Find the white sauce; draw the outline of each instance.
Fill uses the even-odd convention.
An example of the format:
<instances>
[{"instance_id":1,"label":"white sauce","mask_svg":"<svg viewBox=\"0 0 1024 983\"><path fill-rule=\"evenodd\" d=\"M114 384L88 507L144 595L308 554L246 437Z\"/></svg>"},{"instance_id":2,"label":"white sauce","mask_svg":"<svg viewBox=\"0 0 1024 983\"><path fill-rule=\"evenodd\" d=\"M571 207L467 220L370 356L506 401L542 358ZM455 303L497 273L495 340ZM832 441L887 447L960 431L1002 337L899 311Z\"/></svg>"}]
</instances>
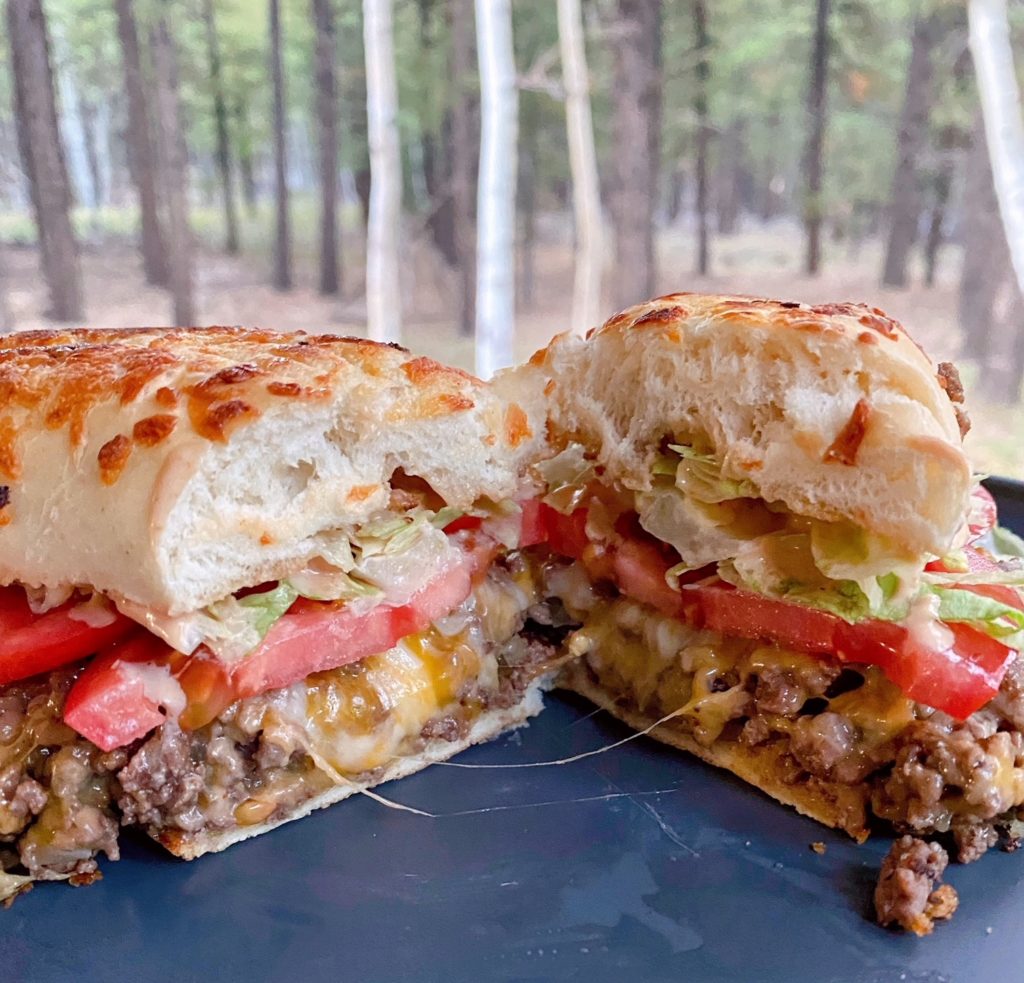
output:
<instances>
[{"instance_id":1,"label":"white sauce","mask_svg":"<svg viewBox=\"0 0 1024 983\"><path fill-rule=\"evenodd\" d=\"M930 651L942 652L951 648L955 641L953 633L938 617L939 599L935 594L928 593L921 596L910 605L908 615L904 623L911 639L917 647Z\"/></svg>"},{"instance_id":2,"label":"white sauce","mask_svg":"<svg viewBox=\"0 0 1024 983\"><path fill-rule=\"evenodd\" d=\"M146 699L165 709L169 718L176 719L184 711L187 702L185 694L177 680L172 676L169 667L142 663L118 662L114 664L128 680L141 682Z\"/></svg>"}]
</instances>

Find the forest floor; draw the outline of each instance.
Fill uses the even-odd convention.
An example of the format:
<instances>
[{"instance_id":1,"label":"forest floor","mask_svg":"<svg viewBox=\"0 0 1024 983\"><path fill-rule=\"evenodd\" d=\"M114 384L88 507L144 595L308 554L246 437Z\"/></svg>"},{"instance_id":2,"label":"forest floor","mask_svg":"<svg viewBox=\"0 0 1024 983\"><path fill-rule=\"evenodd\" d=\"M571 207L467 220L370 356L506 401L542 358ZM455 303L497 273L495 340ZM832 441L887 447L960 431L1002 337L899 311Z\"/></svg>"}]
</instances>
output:
<instances>
[{"instance_id":1,"label":"forest floor","mask_svg":"<svg viewBox=\"0 0 1024 983\"><path fill-rule=\"evenodd\" d=\"M796 228L783 224L716 238L713 249L714 276L698 277L692 273L692 235L683 229L668 230L661 235L658 292L697 290L744 293L813 302L852 300L879 306L904 323L935 358L959 360L974 426L967 443L976 467L1024 479L1024 406L1002 407L986 404L976 367L962 355L962 338L956 322L956 281L960 257L949 247L941 259L938 281L931 289L920 284L920 270L912 270L914 285L902 291L879 287L880 247L869 241L856 251L841 243L828 243L823 273L813 279L793 271L800 269L801 239ZM228 257L204 245L196 259L198 322L206 324L241 324L353 334L364 332L361 245L347 238L344 298L324 298L315 290L314 223L296 222L296 288L285 294L271 288L265 239L256 232L268 226L255 222L243 229L248 250L239 257ZM472 369L473 340L459 336L454 326L456 278L421 235L410 235L412 259L403 270L404 343L413 350ZM116 234L82 249L88 323L109 326L169 323L170 307L166 292L145 285L137 252L127 240ZM554 219L540 222L530 297L521 297L517 311L516 357L525 358L568 324L572 289L572 253L565 225ZM45 327L45 291L39 277L37 250L27 245L0 245L0 261L9 316L17 329Z\"/></svg>"}]
</instances>

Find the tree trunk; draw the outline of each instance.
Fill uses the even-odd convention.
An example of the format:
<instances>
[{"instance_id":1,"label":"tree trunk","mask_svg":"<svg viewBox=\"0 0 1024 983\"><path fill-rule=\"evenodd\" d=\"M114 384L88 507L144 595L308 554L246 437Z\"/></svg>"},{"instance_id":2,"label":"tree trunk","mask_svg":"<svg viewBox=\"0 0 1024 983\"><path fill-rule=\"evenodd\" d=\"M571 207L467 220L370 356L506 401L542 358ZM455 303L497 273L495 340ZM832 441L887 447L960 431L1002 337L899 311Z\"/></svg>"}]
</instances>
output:
<instances>
[{"instance_id":1,"label":"tree trunk","mask_svg":"<svg viewBox=\"0 0 1024 983\"><path fill-rule=\"evenodd\" d=\"M590 96L590 83L580 0L558 0L558 26L564 84L566 95L566 118L572 186L576 247L571 328L581 335L598 323L602 308L601 287L604 252L603 224Z\"/></svg>"},{"instance_id":2,"label":"tree trunk","mask_svg":"<svg viewBox=\"0 0 1024 983\"><path fill-rule=\"evenodd\" d=\"M921 209L918 173L919 160L927 145L930 111L934 99L932 51L940 39L941 21L936 13L918 16L914 21L910 62L908 67L905 93L898 134L897 159L890 193L890 226L882 276L883 285L904 288L907 284L907 261L917 235Z\"/></svg>"},{"instance_id":3,"label":"tree trunk","mask_svg":"<svg viewBox=\"0 0 1024 983\"><path fill-rule=\"evenodd\" d=\"M340 233L338 213L339 187L338 164L339 131L338 114L338 87L336 73L337 43L333 0L313 0L313 19L316 32L315 48L316 70L316 113L318 122L321 205L320 293L327 295L338 294L343 287L339 261L339 239Z\"/></svg>"},{"instance_id":4,"label":"tree trunk","mask_svg":"<svg viewBox=\"0 0 1024 983\"><path fill-rule=\"evenodd\" d=\"M242 194L248 215L253 218L256 209L257 193L251 131L247 106L240 100L234 104L232 111L234 116Z\"/></svg>"},{"instance_id":5,"label":"tree trunk","mask_svg":"<svg viewBox=\"0 0 1024 983\"><path fill-rule=\"evenodd\" d=\"M997 200L1004 230L1004 239L1009 245L1010 257L1020 290L1024 292L1024 121L1014 59L1006 0L971 0L968 4L970 47L975 66L984 124Z\"/></svg>"},{"instance_id":6,"label":"tree trunk","mask_svg":"<svg viewBox=\"0 0 1024 983\"><path fill-rule=\"evenodd\" d=\"M476 0L477 47L479 55L481 106L481 142L477 210L476 374L485 379L514 361L514 246L518 108L510 0Z\"/></svg>"},{"instance_id":7,"label":"tree trunk","mask_svg":"<svg viewBox=\"0 0 1024 983\"><path fill-rule=\"evenodd\" d=\"M808 131L804 156L803 169L806 186L804 201L804 220L806 245L805 270L808 275L818 275L821 261L821 230L824 211L823 192L823 148L827 117L828 56L830 47L829 22L831 0L816 0L816 15L811 58L807 102Z\"/></svg>"},{"instance_id":8,"label":"tree trunk","mask_svg":"<svg viewBox=\"0 0 1024 983\"><path fill-rule=\"evenodd\" d=\"M934 285L936 277L939 253L944 240L944 228L952 184L954 167L953 150L954 139L944 133L940 140L940 155L933 181L933 198L925 247L925 284L930 287Z\"/></svg>"},{"instance_id":9,"label":"tree trunk","mask_svg":"<svg viewBox=\"0 0 1024 983\"><path fill-rule=\"evenodd\" d=\"M150 284L163 286L168 284L169 273L158 209L157 182L157 164L146 98L147 84L143 74L133 0L115 0L125 89L127 97L127 125L126 134L129 171L138 197L141 231L140 242L145 278Z\"/></svg>"},{"instance_id":10,"label":"tree trunk","mask_svg":"<svg viewBox=\"0 0 1024 983\"><path fill-rule=\"evenodd\" d=\"M399 266L402 178L401 157L397 119L397 93L393 41L393 15L392 0L364 0L364 40L366 71L368 133L371 178L367 244L366 282L368 333L370 338L385 341L400 341L402 313Z\"/></svg>"},{"instance_id":11,"label":"tree trunk","mask_svg":"<svg viewBox=\"0 0 1024 983\"><path fill-rule=\"evenodd\" d=\"M618 37L614 55L613 100L613 142L616 167L612 210L616 275L614 279L613 300L618 308L644 301L655 292L656 258L654 224L660 151L661 105L661 6L646 0L617 0Z\"/></svg>"},{"instance_id":12,"label":"tree trunk","mask_svg":"<svg viewBox=\"0 0 1024 983\"><path fill-rule=\"evenodd\" d=\"M166 206L169 283L173 304L173 322L179 326L191 326L196 322L194 302L192 262L193 243L188 214L188 161L180 114L177 55L167 22L168 0L162 0L160 14L150 36L155 79L158 145L164 199Z\"/></svg>"},{"instance_id":13,"label":"tree trunk","mask_svg":"<svg viewBox=\"0 0 1024 983\"><path fill-rule=\"evenodd\" d=\"M717 169L719 180L716 189L716 226L719 234L732 235L737 231L744 200L746 173L744 155L746 136L746 125L744 119L733 119L726 127L720 143L719 165Z\"/></svg>"},{"instance_id":14,"label":"tree trunk","mask_svg":"<svg viewBox=\"0 0 1024 983\"><path fill-rule=\"evenodd\" d=\"M290 290L292 285L291 262L291 245L289 219L288 159L287 153L285 97L282 58L282 38L280 12L280 0L269 0L270 65L273 95L273 133L275 176L275 210L276 214L273 268L273 286L280 291Z\"/></svg>"},{"instance_id":15,"label":"tree trunk","mask_svg":"<svg viewBox=\"0 0 1024 983\"><path fill-rule=\"evenodd\" d=\"M675 223L679 218L683 205L685 190L685 173L682 167L677 164L673 169L669 177L667 208L669 223Z\"/></svg>"},{"instance_id":16,"label":"tree trunk","mask_svg":"<svg viewBox=\"0 0 1024 983\"><path fill-rule=\"evenodd\" d=\"M238 222L234 188L234 178L230 148L228 117L221 66L221 59L213 5L213 0L203 0L203 18L205 25L210 81L213 97L216 138L216 158L221 181L225 224L225 252L235 256L239 251Z\"/></svg>"},{"instance_id":17,"label":"tree trunk","mask_svg":"<svg viewBox=\"0 0 1024 983\"><path fill-rule=\"evenodd\" d=\"M49 317L61 321L79 320L83 315L83 298L77 246L70 217L71 197L56 109L49 42L41 0L7 0L7 21L14 88L14 105L23 164L29 183L39 241L42 269L50 297Z\"/></svg>"},{"instance_id":18,"label":"tree trunk","mask_svg":"<svg viewBox=\"0 0 1024 983\"><path fill-rule=\"evenodd\" d=\"M516 211L520 226L517 269L518 275L517 303L525 308L533 307L535 280L536 211L536 162L538 151L538 126L531 113L525 112L519 127L520 138L518 148L519 158L517 180L517 206Z\"/></svg>"},{"instance_id":19,"label":"tree trunk","mask_svg":"<svg viewBox=\"0 0 1024 983\"><path fill-rule=\"evenodd\" d=\"M696 68L696 82L694 92L694 111L697 122L696 145L696 204L698 241L696 271L701 275L708 275L710 266L708 153L710 138L710 129L708 123L708 87L710 75L710 65L708 57L710 42L707 24L707 9L705 0L693 0L692 9L697 57Z\"/></svg>"},{"instance_id":20,"label":"tree trunk","mask_svg":"<svg viewBox=\"0 0 1024 983\"><path fill-rule=\"evenodd\" d=\"M476 257L475 202L474 172L476 167L472 74L475 60L473 0L455 0L450 8L452 44L451 74L455 91L452 110L451 163L451 187L458 276L458 322L461 335L467 337L473 335L475 319Z\"/></svg>"},{"instance_id":21,"label":"tree trunk","mask_svg":"<svg viewBox=\"0 0 1024 983\"><path fill-rule=\"evenodd\" d=\"M83 96L78 103L81 117L84 149L90 182L90 203L94 209L102 207L106 199L106 191L101 166L96 132L98 111L95 102Z\"/></svg>"},{"instance_id":22,"label":"tree trunk","mask_svg":"<svg viewBox=\"0 0 1024 983\"><path fill-rule=\"evenodd\" d=\"M1004 279L1009 262L1005 236L1001 225L981 114L975 120L967 162L963 209L963 262L960 281L958 319L964 335L964 349L984 366L990 354L995 299L1000 284Z\"/></svg>"}]
</instances>

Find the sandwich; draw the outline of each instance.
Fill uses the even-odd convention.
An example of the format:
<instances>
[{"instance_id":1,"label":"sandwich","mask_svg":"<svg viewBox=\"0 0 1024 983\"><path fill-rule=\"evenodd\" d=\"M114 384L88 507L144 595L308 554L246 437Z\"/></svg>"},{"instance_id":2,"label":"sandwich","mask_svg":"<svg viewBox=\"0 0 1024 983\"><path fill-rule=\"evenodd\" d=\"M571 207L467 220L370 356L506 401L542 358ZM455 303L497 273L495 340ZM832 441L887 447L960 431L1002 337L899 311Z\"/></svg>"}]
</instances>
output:
<instances>
[{"instance_id":1,"label":"sandwich","mask_svg":"<svg viewBox=\"0 0 1024 983\"><path fill-rule=\"evenodd\" d=\"M802 813L863 841L877 822L911 834L952 834L961 861L976 858L1013 826L1024 799L1024 569L1001 552L1021 547L996 527L995 502L972 475L961 444L967 422L955 368L933 363L895 321L876 309L850 304L811 305L682 292L625 310L584 338L564 334L497 383L529 409L531 426L545 431L550 448L536 466L542 492L542 587L551 624L573 626L563 683L634 728L720 767Z\"/></svg>"},{"instance_id":2,"label":"sandwich","mask_svg":"<svg viewBox=\"0 0 1024 983\"><path fill-rule=\"evenodd\" d=\"M179 858L196 858L423 767L523 723L536 712L560 660L550 628L527 623L538 589L519 549L534 533L538 508L521 478L522 463L536 442L523 410L467 375L390 345L330 336L214 328L189 330L83 330L23 333L3 338L0 361L0 898L38 879L95 880L99 854L117 859L119 826L139 826Z\"/></svg>"}]
</instances>

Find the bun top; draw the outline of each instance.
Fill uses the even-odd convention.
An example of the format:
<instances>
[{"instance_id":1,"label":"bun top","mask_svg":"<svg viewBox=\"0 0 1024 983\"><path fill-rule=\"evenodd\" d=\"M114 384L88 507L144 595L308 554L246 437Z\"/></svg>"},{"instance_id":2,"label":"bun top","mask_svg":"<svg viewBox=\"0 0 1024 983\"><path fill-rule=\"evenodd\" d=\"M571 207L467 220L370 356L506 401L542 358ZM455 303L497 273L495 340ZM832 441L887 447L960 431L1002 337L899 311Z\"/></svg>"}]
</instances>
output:
<instances>
[{"instance_id":1,"label":"bun top","mask_svg":"<svg viewBox=\"0 0 1024 983\"><path fill-rule=\"evenodd\" d=\"M591 449L610 475L636 491L650 488L652 463L666 441L710 446L727 478L750 480L764 499L784 504L795 513L826 520L848 520L915 553L945 554L955 539L968 511L972 475L961 443L967 424L959 405L964 394L952 365L936 366L898 323L876 308L847 303L818 306L736 296L676 293L624 310L583 338L563 334L499 381L499 388L525 401L555 447L576 439Z\"/></svg>"},{"instance_id":2,"label":"bun top","mask_svg":"<svg viewBox=\"0 0 1024 983\"><path fill-rule=\"evenodd\" d=\"M204 329L70 330L20 333L0 338L0 581L40 586L87 585L173 614L194 609L243 587L282 577L315 556L326 533L355 525L388 505L391 477L397 469L422 478L450 504L465 507L482 494L498 500L516 493L519 463L532 441L525 414L518 406L504 403L479 380L395 346L348 338L219 327Z\"/></svg>"}]
</instances>

